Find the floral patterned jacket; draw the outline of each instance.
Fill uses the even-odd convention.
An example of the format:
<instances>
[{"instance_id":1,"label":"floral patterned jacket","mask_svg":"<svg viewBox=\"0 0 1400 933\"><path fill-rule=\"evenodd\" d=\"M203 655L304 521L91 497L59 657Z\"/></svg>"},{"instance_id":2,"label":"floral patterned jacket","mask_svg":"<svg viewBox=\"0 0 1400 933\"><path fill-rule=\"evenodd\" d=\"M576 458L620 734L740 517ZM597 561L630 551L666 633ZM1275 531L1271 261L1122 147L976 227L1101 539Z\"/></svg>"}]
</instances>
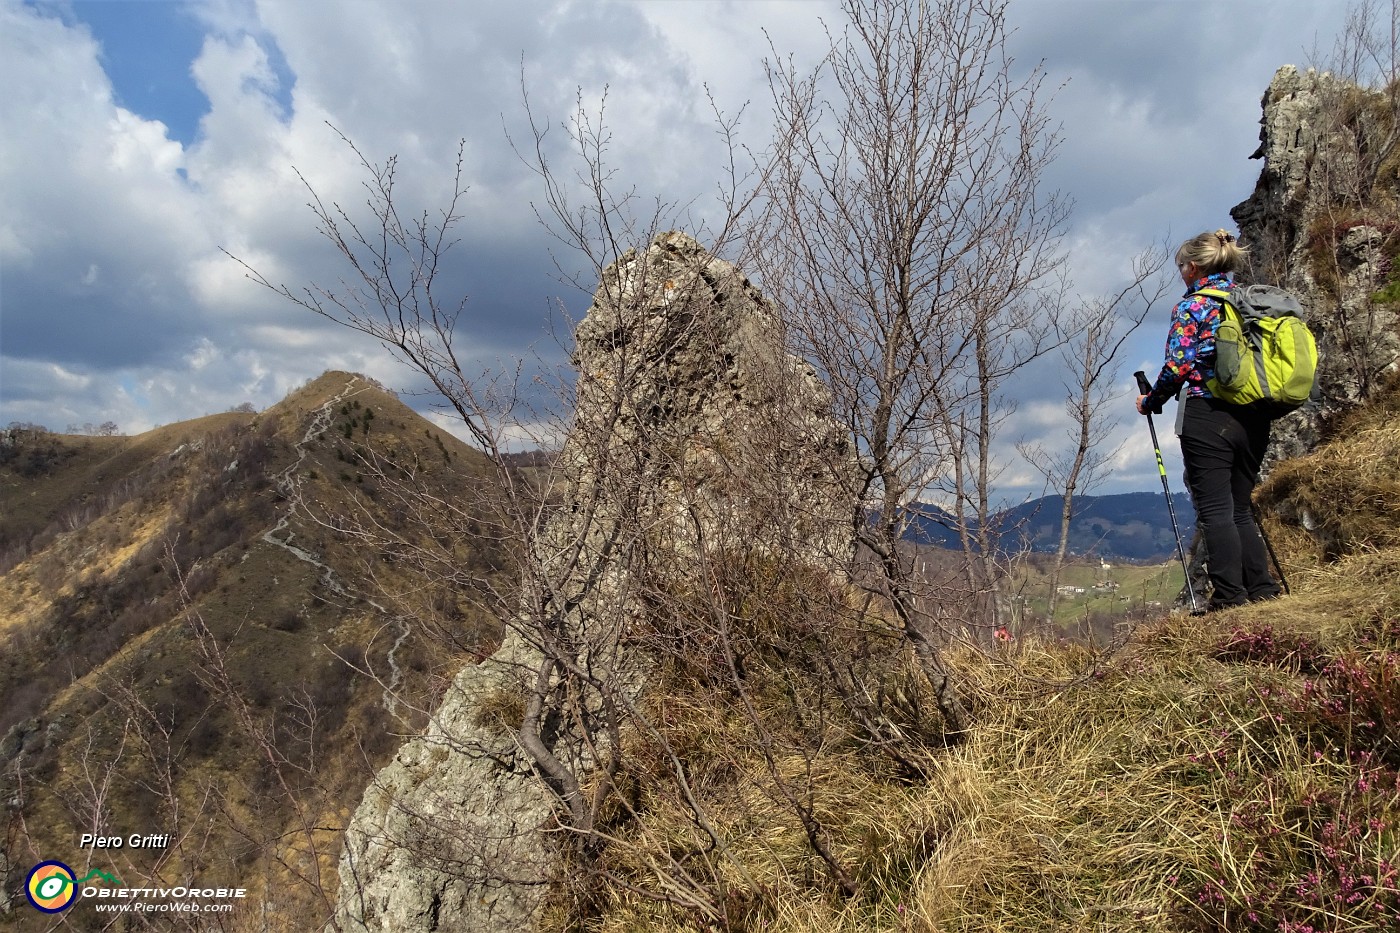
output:
<instances>
[{"instance_id":1,"label":"floral patterned jacket","mask_svg":"<svg viewBox=\"0 0 1400 933\"><path fill-rule=\"evenodd\" d=\"M1166 359L1145 402L1145 408L1156 409L1177 394L1184 383L1187 387L1187 397L1213 398L1205 383L1214 376L1215 352L1215 334L1222 312L1221 302L1213 298L1192 294L1203 288L1228 289L1233 283L1233 273L1217 273L1196 280L1173 310L1166 346Z\"/></svg>"}]
</instances>

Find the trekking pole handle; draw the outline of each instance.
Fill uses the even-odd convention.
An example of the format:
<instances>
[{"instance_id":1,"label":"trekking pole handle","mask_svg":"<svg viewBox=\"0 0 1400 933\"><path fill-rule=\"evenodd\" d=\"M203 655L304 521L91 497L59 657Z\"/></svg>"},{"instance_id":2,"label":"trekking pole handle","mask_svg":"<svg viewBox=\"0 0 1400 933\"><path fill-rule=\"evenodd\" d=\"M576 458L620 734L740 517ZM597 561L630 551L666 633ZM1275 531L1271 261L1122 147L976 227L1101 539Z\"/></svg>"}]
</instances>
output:
<instances>
[{"instance_id":1,"label":"trekking pole handle","mask_svg":"<svg viewBox=\"0 0 1400 933\"><path fill-rule=\"evenodd\" d=\"M1150 395L1152 391L1152 386L1143 371L1138 371L1134 373L1137 382L1139 391L1142 396ZM1149 410L1149 413L1161 414L1162 409L1160 405Z\"/></svg>"}]
</instances>

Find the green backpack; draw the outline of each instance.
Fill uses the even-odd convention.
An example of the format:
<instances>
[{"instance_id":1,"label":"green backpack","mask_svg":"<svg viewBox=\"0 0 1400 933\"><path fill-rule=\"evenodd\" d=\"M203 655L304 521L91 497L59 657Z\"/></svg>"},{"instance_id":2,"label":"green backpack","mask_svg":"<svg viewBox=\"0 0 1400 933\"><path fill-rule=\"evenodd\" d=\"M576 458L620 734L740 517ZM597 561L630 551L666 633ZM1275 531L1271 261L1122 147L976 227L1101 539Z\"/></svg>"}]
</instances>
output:
<instances>
[{"instance_id":1,"label":"green backpack","mask_svg":"<svg viewBox=\"0 0 1400 933\"><path fill-rule=\"evenodd\" d=\"M1318 394L1317 373L1319 357L1315 338L1302 318L1302 306L1296 297L1285 290L1265 285L1235 286L1226 289L1206 288L1194 293L1219 299L1224 306L1215 335L1216 347L1215 377L1206 383L1213 396L1229 403L1265 408L1277 417L1293 410Z\"/></svg>"}]
</instances>

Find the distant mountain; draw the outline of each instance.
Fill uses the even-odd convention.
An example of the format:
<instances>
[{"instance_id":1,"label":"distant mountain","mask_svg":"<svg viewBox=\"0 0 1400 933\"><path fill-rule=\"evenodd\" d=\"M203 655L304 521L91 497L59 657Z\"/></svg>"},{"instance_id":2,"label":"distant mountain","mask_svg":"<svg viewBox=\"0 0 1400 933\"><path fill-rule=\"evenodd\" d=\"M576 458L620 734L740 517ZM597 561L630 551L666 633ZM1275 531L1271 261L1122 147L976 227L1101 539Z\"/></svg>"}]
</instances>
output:
<instances>
[{"instance_id":1,"label":"distant mountain","mask_svg":"<svg viewBox=\"0 0 1400 933\"><path fill-rule=\"evenodd\" d=\"M494 476L482 456L428 422L369 379L332 371L262 413L231 412L164 427L133 437L70 437L23 424L0 431L0 788L11 819L0 857L6 895L23 889L25 873L40 857L101 867L133 888L161 880L246 887L253 903L278 905L259 928L299 929L306 913L334 897L341 826L374 773L396 750L399 736L420 730L449 678L469 657L490 651L500 633L473 597L473 587L503 583L507 550L489 531ZM132 834L170 836L169 848L96 852L77 847L82 832L125 839ZM27 922L16 929L47 929L45 915L0 900L0 912Z\"/></svg>"},{"instance_id":2,"label":"distant mountain","mask_svg":"<svg viewBox=\"0 0 1400 933\"><path fill-rule=\"evenodd\" d=\"M1169 559L1175 554L1175 542L1165 497L1158 493L1141 492L1104 496L1084 496L1074 499L1069 545L1070 553L1136 561L1157 561ZM1048 496L1004 510L997 517L1001 546L1006 550L1053 551L1057 548L1063 497ZM950 513L936 506L920 503L905 538L934 547L955 548L960 546ZM1194 512L1187 494L1175 493L1172 503L1185 545L1194 531Z\"/></svg>"},{"instance_id":3,"label":"distant mountain","mask_svg":"<svg viewBox=\"0 0 1400 933\"><path fill-rule=\"evenodd\" d=\"M908 526L905 535L905 539L921 545L953 549L960 546L958 534L955 529L953 515L939 506L925 503L915 503L912 508Z\"/></svg>"}]
</instances>

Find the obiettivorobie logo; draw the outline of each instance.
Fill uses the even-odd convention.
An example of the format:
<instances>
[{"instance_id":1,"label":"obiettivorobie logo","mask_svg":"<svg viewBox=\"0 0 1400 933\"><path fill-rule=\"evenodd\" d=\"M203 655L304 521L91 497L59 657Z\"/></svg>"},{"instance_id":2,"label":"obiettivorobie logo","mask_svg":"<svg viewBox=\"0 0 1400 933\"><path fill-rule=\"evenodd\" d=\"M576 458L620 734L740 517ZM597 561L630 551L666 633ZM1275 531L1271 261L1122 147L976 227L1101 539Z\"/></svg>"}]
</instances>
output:
<instances>
[{"instance_id":1,"label":"obiettivorobie logo","mask_svg":"<svg viewBox=\"0 0 1400 933\"><path fill-rule=\"evenodd\" d=\"M33 908L46 913L58 913L69 907L77 898L78 886L94 879L100 879L117 886L122 886L122 882L111 875L95 869L79 880L68 865L58 861L44 861L35 866L28 875L25 888L26 895Z\"/></svg>"},{"instance_id":2,"label":"obiettivorobie logo","mask_svg":"<svg viewBox=\"0 0 1400 933\"><path fill-rule=\"evenodd\" d=\"M164 887L132 887L105 871L94 869L80 878L62 861L48 860L35 865L27 877L25 887L26 897L35 909L48 914L56 914L68 909L78 899L92 902L98 912L133 912L146 913L169 912L208 913L230 912L234 910L234 902L247 897L247 889L239 887L206 887L193 883Z\"/></svg>"}]
</instances>

